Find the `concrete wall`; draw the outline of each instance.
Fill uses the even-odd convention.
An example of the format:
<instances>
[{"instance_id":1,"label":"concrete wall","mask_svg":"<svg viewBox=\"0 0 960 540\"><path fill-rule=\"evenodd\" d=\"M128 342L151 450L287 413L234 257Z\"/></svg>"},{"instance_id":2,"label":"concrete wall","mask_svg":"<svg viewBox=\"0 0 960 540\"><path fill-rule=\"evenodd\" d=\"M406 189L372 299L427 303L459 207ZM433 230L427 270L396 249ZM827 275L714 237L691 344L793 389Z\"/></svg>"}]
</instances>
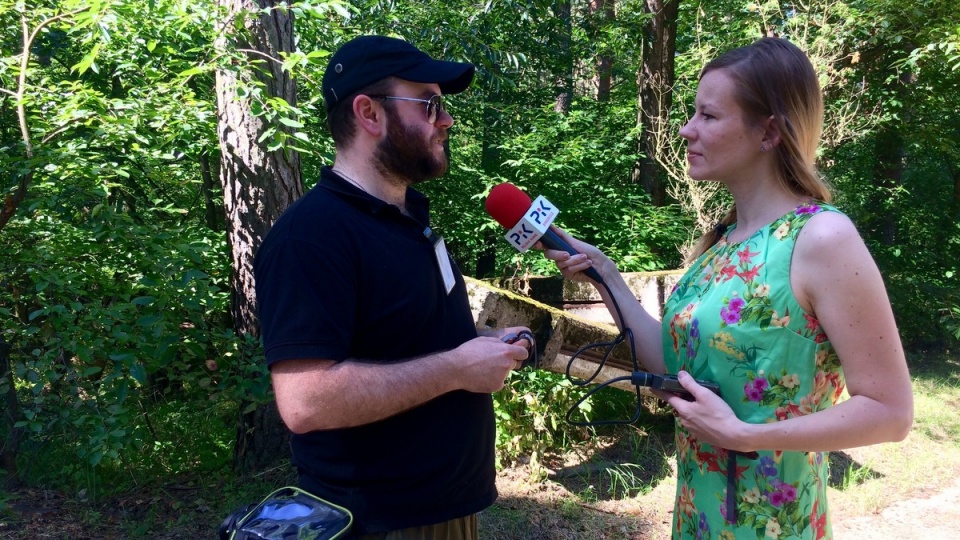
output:
<instances>
[{"instance_id":1,"label":"concrete wall","mask_svg":"<svg viewBox=\"0 0 960 540\"><path fill-rule=\"evenodd\" d=\"M536 301L588 320L611 324L613 320L609 312L601 301L599 294L593 286L567 280L561 276L552 276L505 280L497 282L495 286L530 298ZM634 292L634 295L645 309L658 318L662 316L664 302L682 275L682 270L672 271L628 273L621 274Z\"/></svg>"},{"instance_id":2,"label":"concrete wall","mask_svg":"<svg viewBox=\"0 0 960 540\"><path fill-rule=\"evenodd\" d=\"M536 277L527 279L502 282L495 285L466 277L468 295L477 327L503 328L513 326L528 326L535 336L538 354L537 368L568 375L576 379L600 383L629 376L634 369L630 348L622 343L607 354L605 350L595 349L583 350L584 345L608 343L619 334L609 313L602 303L596 290L591 286L571 282L560 277ZM623 276L644 308L658 317L662 314L663 302L682 274L678 272L627 274ZM612 386L635 393L636 389L625 382L614 382ZM648 394L648 389L641 389L642 393Z\"/></svg>"}]
</instances>

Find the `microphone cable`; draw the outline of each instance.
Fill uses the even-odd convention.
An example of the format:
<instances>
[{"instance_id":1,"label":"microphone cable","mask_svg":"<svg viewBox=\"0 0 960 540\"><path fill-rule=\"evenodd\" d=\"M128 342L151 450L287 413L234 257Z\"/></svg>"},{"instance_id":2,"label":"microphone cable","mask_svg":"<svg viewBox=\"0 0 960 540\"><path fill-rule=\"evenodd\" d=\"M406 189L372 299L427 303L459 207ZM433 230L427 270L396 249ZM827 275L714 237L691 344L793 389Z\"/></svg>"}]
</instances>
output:
<instances>
[{"instance_id":1,"label":"microphone cable","mask_svg":"<svg viewBox=\"0 0 960 540\"><path fill-rule=\"evenodd\" d=\"M587 344L576 351L568 361L565 374L569 382L575 386L582 387L590 384L599 375L613 351L620 344L626 342L630 351L633 374L629 376L620 376L598 384L590 390L568 409L565 420L572 425L589 427L609 425L627 425L635 423L640 417L642 410L640 387L649 384L641 384L640 380L646 381L648 373L641 371L637 356L633 331L627 326L626 322L615 296L602 278L599 282L607 292L616 312L616 316L620 323L621 331L612 341ZM636 409L632 417L628 420L577 421L573 419L574 412L579 409L581 405L601 390L615 383L629 381L634 385L637 399ZM572 366L579 356L588 350L600 348L604 351L594 373L584 380L578 380L571 375Z\"/></svg>"}]
</instances>

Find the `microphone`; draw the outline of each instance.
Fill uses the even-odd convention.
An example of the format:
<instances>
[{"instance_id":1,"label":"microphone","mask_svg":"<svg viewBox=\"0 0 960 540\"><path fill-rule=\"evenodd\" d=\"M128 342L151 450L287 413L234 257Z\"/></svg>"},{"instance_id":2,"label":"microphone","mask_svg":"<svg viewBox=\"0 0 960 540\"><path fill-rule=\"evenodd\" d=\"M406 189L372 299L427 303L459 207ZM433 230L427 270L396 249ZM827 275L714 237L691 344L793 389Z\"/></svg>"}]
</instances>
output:
<instances>
[{"instance_id":1,"label":"microphone","mask_svg":"<svg viewBox=\"0 0 960 540\"><path fill-rule=\"evenodd\" d=\"M549 228L560 211L543 196L538 196L532 203L529 196L511 183L503 183L493 187L485 202L486 212L508 231L504 238L520 252L525 252L538 241L550 249L565 251L571 255L579 253ZM604 283L596 269L590 267L584 273L598 283Z\"/></svg>"}]
</instances>

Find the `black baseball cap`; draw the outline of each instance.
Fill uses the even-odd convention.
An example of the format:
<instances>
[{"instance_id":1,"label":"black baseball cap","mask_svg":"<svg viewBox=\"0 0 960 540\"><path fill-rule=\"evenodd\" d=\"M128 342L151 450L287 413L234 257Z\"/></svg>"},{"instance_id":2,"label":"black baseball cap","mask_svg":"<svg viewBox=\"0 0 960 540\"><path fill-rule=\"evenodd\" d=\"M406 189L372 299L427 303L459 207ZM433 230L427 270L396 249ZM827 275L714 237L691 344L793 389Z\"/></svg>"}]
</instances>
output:
<instances>
[{"instance_id":1,"label":"black baseball cap","mask_svg":"<svg viewBox=\"0 0 960 540\"><path fill-rule=\"evenodd\" d=\"M436 60L404 40L381 36L361 36L351 40L340 47L331 58L322 81L323 96L328 111L342 100L365 87L382 79L392 76L413 82L439 84L442 94L455 94L466 90L472 82L475 70L474 64Z\"/></svg>"}]
</instances>

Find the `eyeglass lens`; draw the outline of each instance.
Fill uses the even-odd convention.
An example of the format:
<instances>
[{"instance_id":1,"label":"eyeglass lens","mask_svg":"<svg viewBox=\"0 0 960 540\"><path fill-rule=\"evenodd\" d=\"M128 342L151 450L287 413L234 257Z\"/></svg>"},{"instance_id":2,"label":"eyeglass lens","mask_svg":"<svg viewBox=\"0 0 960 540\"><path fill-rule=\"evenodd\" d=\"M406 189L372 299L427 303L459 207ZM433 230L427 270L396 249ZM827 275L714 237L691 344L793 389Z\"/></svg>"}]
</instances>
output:
<instances>
[{"instance_id":1,"label":"eyeglass lens","mask_svg":"<svg viewBox=\"0 0 960 540\"><path fill-rule=\"evenodd\" d=\"M444 111L444 107L441 95L434 95L428 100L427 107L427 119L430 124L436 123L440 113Z\"/></svg>"}]
</instances>

